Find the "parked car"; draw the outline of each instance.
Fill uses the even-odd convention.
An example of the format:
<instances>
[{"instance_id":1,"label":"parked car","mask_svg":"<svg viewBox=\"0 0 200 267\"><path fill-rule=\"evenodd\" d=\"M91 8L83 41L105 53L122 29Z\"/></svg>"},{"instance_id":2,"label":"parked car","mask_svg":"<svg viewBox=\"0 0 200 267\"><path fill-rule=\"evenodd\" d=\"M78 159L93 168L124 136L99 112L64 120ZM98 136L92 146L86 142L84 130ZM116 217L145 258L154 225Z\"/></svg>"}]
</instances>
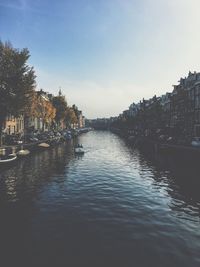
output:
<instances>
[{"instance_id":1,"label":"parked car","mask_svg":"<svg viewBox=\"0 0 200 267\"><path fill-rule=\"evenodd\" d=\"M170 137L167 138L166 142L169 144L176 144L177 141L175 137L170 136Z\"/></svg>"},{"instance_id":2,"label":"parked car","mask_svg":"<svg viewBox=\"0 0 200 267\"><path fill-rule=\"evenodd\" d=\"M4 136L5 144L8 145L13 145L22 144L23 142L21 138L20 140L20 137L16 135L6 135Z\"/></svg>"},{"instance_id":3,"label":"parked car","mask_svg":"<svg viewBox=\"0 0 200 267\"><path fill-rule=\"evenodd\" d=\"M195 147L200 147L200 137L194 137L192 140L191 145Z\"/></svg>"},{"instance_id":4,"label":"parked car","mask_svg":"<svg viewBox=\"0 0 200 267\"><path fill-rule=\"evenodd\" d=\"M27 134L23 136L23 138L25 141L26 142L31 142L29 143L33 142L37 142L38 140L38 138L33 134Z\"/></svg>"},{"instance_id":5,"label":"parked car","mask_svg":"<svg viewBox=\"0 0 200 267\"><path fill-rule=\"evenodd\" d=\"M168 137L165 135L163 134L158 137L159 142L163 142L162 143L166 142L166 141Z\"/></svg>"}]
</instances>

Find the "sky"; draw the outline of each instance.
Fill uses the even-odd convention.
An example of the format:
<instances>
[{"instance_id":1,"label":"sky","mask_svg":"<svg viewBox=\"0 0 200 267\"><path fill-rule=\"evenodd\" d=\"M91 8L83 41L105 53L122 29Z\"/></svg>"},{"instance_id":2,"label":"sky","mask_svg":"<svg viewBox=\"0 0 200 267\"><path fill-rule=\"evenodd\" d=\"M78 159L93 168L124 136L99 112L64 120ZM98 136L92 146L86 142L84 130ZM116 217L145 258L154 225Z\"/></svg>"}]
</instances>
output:
<instances>
[{"instance_id":1,"label":"sky","mask_svg":"<svg viewBox=\"0 0 200 267\"><path fill-rule=\"evenodd\" d=\"M21 49L27 47L30 52L29 64L34 66L37 77L37 89L41 89L57 95L59 87L66 96L69 105L76 104L87 118L105 117L116 116L124 110L128 108L131 103L137 102L143 98L148 99L156 94L158 96L172 91L172 85L177 84L180 77L186 77L189 71L200 71L200 18L199 14L200 6L200 0L56 0L0 0L0 40L5 41L10 41L14 47Z\"/></svg>"}]
</instances>

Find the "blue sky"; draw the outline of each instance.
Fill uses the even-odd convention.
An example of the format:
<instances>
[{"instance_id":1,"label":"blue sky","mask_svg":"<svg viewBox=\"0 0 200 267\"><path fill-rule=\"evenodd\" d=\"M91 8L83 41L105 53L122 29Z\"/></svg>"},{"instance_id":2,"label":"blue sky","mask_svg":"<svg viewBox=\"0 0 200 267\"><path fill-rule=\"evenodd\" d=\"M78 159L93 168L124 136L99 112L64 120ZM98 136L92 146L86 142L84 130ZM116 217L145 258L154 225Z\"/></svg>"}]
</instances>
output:
<instances>
[{"instance_id":1,"label":"blue sky","mask_svg":"<svg viewBox=\"0 0 200 267\"><path fill-rule=\"evenodd\" d=\"M199 14L200 0L61 0L57 1L51 0L0 0L0 37L2 41L10 41L14 47L20 48L27 47L31 55L29 63L35 67L38 87L56 94L60 86L70 105L76 103L88 118L116 116L133 102L136 102L143 98L148 98L156 94L159 95L172 90L172 84L176 84L180 77L187 75L188 71L200 71L200 37L199 33L200 25L200 18Z\"/></svg>"}]
</instances>

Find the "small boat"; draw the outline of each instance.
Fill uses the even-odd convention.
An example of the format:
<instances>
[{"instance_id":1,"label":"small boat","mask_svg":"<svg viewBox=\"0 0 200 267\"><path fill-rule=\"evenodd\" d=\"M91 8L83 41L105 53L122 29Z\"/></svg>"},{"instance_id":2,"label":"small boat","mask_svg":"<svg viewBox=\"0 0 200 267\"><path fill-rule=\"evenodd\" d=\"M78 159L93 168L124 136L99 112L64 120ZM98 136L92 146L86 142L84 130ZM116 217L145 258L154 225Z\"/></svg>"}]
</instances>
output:
<instances>
[{"instance_id":1,"label":"small boat","mask_svg":"<svg viewBox=\"0 0 200 267\"><path fill-rule=\"evenodd\" d=\"M74 149L74 152L77 154L84 154L84 151L83 146L78 144Z\"/></svg>"},{"instance_id":2,"label":"small boat","mask_svg":"<svg viewBox=\"0 0 200 267\"><path fill-rule=\"evenodd\" d=\"M14 161L17 159L17 155L15 154L10 154L8 155L0 156L0 165L1 165L13 162Z\"/></svg>"},{"instance_id":3,"label":"small boat","mask_svg":"<svg viewBox=\"0 0 200 267\"><path fill-rule=\"evenodd\" d=\"M30 154L30 151L26 149L22 149L17 152L17 156L26 156Z\"/></svg>"},{"instance_id":4,"label":"small boat","mask_svg":"<svg viewBox=\"0 0 200 267\"><path fill-rule=\"evenodd\" d=\"M38 144L38 147L43 148L49 148L51 146L49 144L45 143L42 143Z\"/></svg>"}]
</instances>

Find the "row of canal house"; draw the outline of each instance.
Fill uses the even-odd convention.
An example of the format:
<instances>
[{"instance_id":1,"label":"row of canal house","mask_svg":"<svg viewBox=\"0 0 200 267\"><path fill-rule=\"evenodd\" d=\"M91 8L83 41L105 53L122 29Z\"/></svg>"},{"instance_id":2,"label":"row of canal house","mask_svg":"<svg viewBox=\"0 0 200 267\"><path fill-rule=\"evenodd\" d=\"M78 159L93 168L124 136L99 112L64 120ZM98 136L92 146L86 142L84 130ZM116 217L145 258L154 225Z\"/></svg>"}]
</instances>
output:
<instances>
[{"instance_id":1,"label":"row of canal house","mask_svg":"<svg viewBox=\"0 0 200 267\"><path fill-rule=\"evenodd\" d=\"M7 117L5 123L3 127L4 128L4 132L9 135L16 134L14 133L22 134L24 131L24 116L22 115L17 118L13 117L15 116L10 115L8 116Z\"/></svg>"},{"instance_id":2,"label":"row of canal house","mask_svg":"<svg viewBox=\"0 0 200 267\"><path fill-rule=\"evenodd\" d=\"M3 132L8 135L16 135L16 134L20 135L24 134L25 129L30 132L33 131L48 131L50 128L52 121L46 122L39 116L30 116L25 118L24 114L19 115L21 116L15 117L12 115L8 115L4 124L3 128ZM43 101L43 105L45 102L49 102L52 96L52 95L41 90L36 92L38 98L41 98Z\"/></svg>"},{"instance_id":3,"label":"row of canal house","mask_svg":"<svg viewBox=\"0 0 200 267\"><path fill-rule=\"evenodd\" d=\"M195 137L196 136L200 137L200 73L193 73L189 72L188 76L185 78L181 78L178 85L174 85L174 89L171 95L171 99L170 104L171 104L170 113L171 117L170 122L171 127L178 130L178 134L183 135L187 138Z\"/></svg>"},{"instance_id":4,"label":"row of canal house","mask_svg":"<svg viewBox=\"0 0 200 267\"><path fill-rule=\"evenodd\" d=\"M83 116L82 111L78 110L78 122L75 126L75 128L84 128L85 126L85 116Z\"/></svg>"},{"instance_id":5,"label":"row of canal house","mask_svg":"<svg viewBox=\"0 0 200 267\"><path fill-rule=\"evenodd\" d=\"M200 137L200 73L194 72L189 72L188 76L184 78L181 78L178 84L173 86L173 90L171 93L167 93L159 97L154 96L154 97L148 100L144 99L137 104L133 103L130 105L129 109L124 111L119 117L132 118L134 127L136 129L141 132L141 131L150 132L160 129L167 132L167 134L178 136L188 140L194 137Z\"/></svg>"},{"instance_id":6,"label":"row of canal house","mask_svg":"<svg viewBox=\"0 0 200 267\"><path fill-rule=\"evenodd\" d=\"M44 122L43 118L39 116L30 116L25 118L23 114L18 117L17 118L12 115L7 116L6 120L3 127L3 132L6 134L10 135L14 135L18 134L20 135L24 134L25 130L30 132L37 131L35 132L49 131L51 128L52 124L52 120L46 121ZM78 122L75 124L71 125L71 128L81 128L85 127L85 118L82 113L82 111L78 111ZM35 93L42 98L42 100L46 102L50 102L52 99L53 95L40 90ZM64 129L66 128L66 124L62 121L59 126L59 128L63 130Z\"/></svg>"}]
</instances>

